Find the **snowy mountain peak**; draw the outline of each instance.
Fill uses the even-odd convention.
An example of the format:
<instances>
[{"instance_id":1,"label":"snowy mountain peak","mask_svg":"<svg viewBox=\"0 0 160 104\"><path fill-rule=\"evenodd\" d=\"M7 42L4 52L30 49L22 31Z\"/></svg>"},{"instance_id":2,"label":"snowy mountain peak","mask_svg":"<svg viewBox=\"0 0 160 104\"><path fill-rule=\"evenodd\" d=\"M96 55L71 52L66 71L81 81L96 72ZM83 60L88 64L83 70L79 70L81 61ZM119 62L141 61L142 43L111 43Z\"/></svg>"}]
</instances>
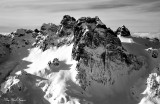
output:
<instances>
[{"instance_id":1,"label":"snowy mountain peak","mask_svg":"<svg viewBox=\"0 0 160 104\"><path fill-rule=\"evenodd\" d=\"M147 104L144 99L148 97L147 101L154 102L159 101L159 87L160 79L159 75L160 73L159 69L160 55L160 41L156 38L152 39L139 37L130 36L129 30L124 26L121 27L115 32L103 23L98 16L92 18L90 17L82 17L77 20L69 15L65 15L59 25L56 25L52 23L45 23L38 29L33 30L27 29L19 29L7 35L0 35L0 104L139 104ZM146 85L146 80L149 74L149 77ZM154 68L157 72L152 72ZM141 93L145 90L144 95Z\"/></svg>"},{"instance_id":2,"label":"snowy mountain peak","mask_svg":"<svg viewBox=\"0 0 160 104\"><path fill-rule=\"evenodd\" d=\"M65 15L62 20L61 23L61 25L56 25L51 23L47 24L43 24L41 27L41 29L39 33L35 33L37 34L36 39L36 40L33 46L35 47L39 47L44 51L52 47L59 47L64 45L68 45L72 43L73 37L73 31L74 25L76 21L74 17L70 17L69 15Z\"/></svg>"},{"instance_id":3,"label":"snowy mountain peak","mask_svg":"<svg viewBox=\"0 0 160 104\"><path fill-rule=\"evenodd\" d=\"M116 35L125 36L123 37L127 36L131 36L130 31L129 32L128 28L126 28L123 24L121 28L120 26L116 31L115 33Z\"/></svg>"},{"instance_id":4,"label":"snowy mountain peak","mask_svg":"<svg viewBox=\"0 0 160 104\"><path fill-rule=\"evenodd\" d=\"M111 29L106 27L106 25L102 23L98 17L93 18L87 17L83 17L79 19L78 19L74 29L74 47L73 45L72 55L73 59L77 60L78 62L77 67L78 73L77 78L79 81L83 89L86 89L88 85L89 86L92 81L95 81L99 83L111 85L115 83L116 77L115 79L111 73L114 73L112 68L114 68L114 70L119 71L122 66L128 67L129 70L125 70L126 72L130 70L138 70L143 66L143 62L136 57L135 55L131 54L128 53L123 47L120 40L117 36ZM115 65L116 66L118 67L116 69Z\"/></svg>"},{"instance_id":5,"label":"snowy mountain peak","mask_svg":"<svg viewBox=\"0 0 160 104\"><path fill-rule=\"evenodd\" d=\"M68 15L64 15L62 20L61 21L61 25L62 25L66 28L73 28L74 24L75 24L76 20L75 18Z\"/></svg>"}]
</instances>

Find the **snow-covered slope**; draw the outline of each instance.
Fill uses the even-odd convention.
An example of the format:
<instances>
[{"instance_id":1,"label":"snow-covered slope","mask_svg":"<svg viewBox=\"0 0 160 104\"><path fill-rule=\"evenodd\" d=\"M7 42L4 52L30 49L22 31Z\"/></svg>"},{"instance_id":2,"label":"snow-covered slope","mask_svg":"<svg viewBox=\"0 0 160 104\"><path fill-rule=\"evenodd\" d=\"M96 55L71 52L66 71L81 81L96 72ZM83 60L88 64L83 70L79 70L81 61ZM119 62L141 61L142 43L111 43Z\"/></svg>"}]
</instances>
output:
<instances>
[{"instance_id":1,"label":"snow-covered slope","mask_svg":"<svg viewBox=\"0 0 160 104\"><path fill-rule=\"evenodd\" d=\"M154 83L151 86L152 78L157 83L159 83L159 71L155 71L160 65L160 44L159 40L137 37L132 37L128 29L124 26L120 27L114 32L104 24L102 22L98 17L93 18L87 17L83 17L77 20L73 17L65 15L62 20L60 25L56 25L51 23L47 24L43 24L39 31L38 29L32 30L20 29L8 35L0 35L0 75L0 104L139 104L147 104L144 102L159 102L158 95L154 94L159 90L157 85L153 90ZM156 74L150 74L152 73L158 73Z\"/></svg>"}]
</instances>

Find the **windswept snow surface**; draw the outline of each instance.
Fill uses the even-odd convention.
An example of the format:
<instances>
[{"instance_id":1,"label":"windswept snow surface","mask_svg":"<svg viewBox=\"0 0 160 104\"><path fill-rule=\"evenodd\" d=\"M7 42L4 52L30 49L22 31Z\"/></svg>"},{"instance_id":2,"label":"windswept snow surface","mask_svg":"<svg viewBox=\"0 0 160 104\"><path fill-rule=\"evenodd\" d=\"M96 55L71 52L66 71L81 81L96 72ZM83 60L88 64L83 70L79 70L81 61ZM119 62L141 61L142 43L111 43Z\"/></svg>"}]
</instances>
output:
<instances>
[{"instance_id":1,"label":"windswept snow surface","mask_svg":"<svg viewBox=\"0 0 160 104\"><path fill-rule=\"evenodd\" d=\"M78 99L74 98L72 98L72 96L67 95L66 91L67 89L70 85L65 83L76 83L75 77L76 73L75 67L76 63L76 61L72 60L71 56L70 52L71 54L73 43L72 45L60 47L59 49L55 48L48 49L47 51L43 52L38 48L34 48L29 50L29 55L21 60L27 62L22 65L15 66L17 67L12 71L11 75L6 82L1 85L1 93L7 93L6 89L9 89L9 87L16 86L16 84L22 83L25 86L24 91L20 92L24 96L18 96L18 95L14 98L12 100L10 95L6 94L2 94L2 98L0 100L1 102L5 103L3 100L8 99L9 101L16 100L16 97L20 98L22 100L27 100L25 101L21 101L25 104L49 104L49 103L53 104L57 104L66 103L70 104L78 102ZM51 65L51 67L48 66L48 62L53 60L54 58L58 58L59 60L59 65L57 66ZM22 69L22 68L26 63L27 65L29 61L30 64L27 67L22 70L18 71L16 70ZM20 76L20 78L15 78L17 77L12 76L12 72L14 75L14 71L16 74ZM44 101L39 101L38 99L44 100L45 99L49 102L47 103ZM42 94L40 93L44 93L43 96L38 96ZM4 64L7 65L8 61ZM14 87L17 89L19 88ZM11 98L8 98L6 97L10 97ZM6 100L6 104L7 104L7 101ZM33 89L38 89L36 90ZM39 89L40 91L37 90ZM35 96L33 97L30 96ZM31 97L30 99L28 98Z\"/></svg>"}]
</instances>

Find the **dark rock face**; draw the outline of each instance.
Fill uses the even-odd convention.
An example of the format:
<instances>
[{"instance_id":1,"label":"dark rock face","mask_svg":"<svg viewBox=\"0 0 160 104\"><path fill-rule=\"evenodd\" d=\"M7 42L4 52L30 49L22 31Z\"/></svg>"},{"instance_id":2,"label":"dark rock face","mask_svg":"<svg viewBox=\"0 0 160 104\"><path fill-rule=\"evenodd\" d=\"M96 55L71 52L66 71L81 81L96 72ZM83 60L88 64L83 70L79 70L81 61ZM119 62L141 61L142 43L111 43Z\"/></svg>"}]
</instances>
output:
<instances>
[{"instance_id":1,"label":"dark rock face","mask_svg":"<svg viewBox=\"0 0 160 104\"><path fill-rule=\"evenodd\" d=\"M59 61L56 57L53 61L54 65L57 66L59 65Z\"/></svg>"},{"instance_id":2,"label":"dark rock face","mask_svg":"<svg viewBox=\"0 0 160 104\"><path fill-rule=\"evenodd\" d=\"M59 47L64 45L68 45L72 43L73 32L73 28L76 21L75 18L68 16L70 15L65 15L62 20L61 23L61 25L59 26L56 25L51 23L47 24L43 24L41 27L40 33L35 33L36 37L36 41L33 46L34 47L39 47L44 51L50 48L51 47L55 47L53 46Z\"/></svg>"},{"instance_id":3,"label":"dark rock face","mask_svg":"<svg viewBox=\"0 0 160 104\"><path fill-rule=\"evenodd\" d=\"M35 33L39 33L40 31L37 29L34 30Z\"/></svg>"},{"instance_id":4,"label":"dark rock face","mask_svg":"<svg viewBox=\"0 0 160 104\"><path fill-rule=\"evenodd\" d=\"M59 27L56 25L52 23L47 23L49 24L44 23L41 27L41 30L40 31L43 35L54 34L56 33ZM37 30L37 32L38 32L38 31Z\"/></svg>"},{"instance_id":5,"label":"dark rock face","mask_svg":"<svg viewBox=\"0 0 160 104\"><path fill-rule=\"evenodd\" d=\"M117 37L111 29L106 27L100 20L98 17L93 18L87 17L81 17L77 22L76 27L75 25L74 36L74 41L73 54L72 52L74 60L79 60L79 55L83 54L83 48L86 46L91 48L94 49L97 47L102 46L106 47L108 49L113 50L117 48L117 47L122 45L121 44L119 37L118 39ZM79 49L75 49L78 47L79 47ZM77 51L79 52L76 52Z\"/></svg>"},{"instance_id":6,"label":"dark rock face","mask_svg":"<svg viewBox=\"0 0 160 104\"><path fill-rule=\"evenodd\" d=\"M75 18L68 15L65 15L62 20L61 23L58 33L59 37L67 36L73 34L73 29L76 22L76 19Z\"/></svg>"},{"instance_id":7,"label":"dark rock face","mask_svg":"<svg viewBox=\"0 0 160 104\"><path fill-rule=\"evenodd\" d=\"M52 63L54 66L58 66L59 64L59 60L56 58L54 58L53 61L49 61L48 63L49 67Z\"/></svg>"},{"instance_id":8,"label":"dark rock face","mask_svg":"<svg viewBox=\"0 0 160 104\"><path fill-rule=\"evenodd\" d=\"M91 80L93 80L99 83L106 84L114 84L115 80L116 79L112 76L116 76L112 73L114 73L119 70L125 71L138 70L142 67L143 63L143 61L138 59L135 55L130 54L123 48L120 40L117 36L111 29L106 27L101 21L98 17L93 18L87 17L83 17L79 19L78 19L75 25L74 30L74 44L72 52L73 59L77 60L78 62L77 67L78 73L77 78L79 81L83 89L86 89L90 84Z\"/></svg>"},{"instance_id":9,"label":"dark rock face","mask_svg":"<svg viewBox=\"0 0 160 104\"><path fill-rule=\"evenodd\" d=\"M74 24L75 24L76 20L75 18L68 15L65 15L62 20L61 23L65 28L73 28Z\"/></svg>"},{"instance_id":10,"label":"dark rock face","mask_svg":"<svg viewBox=\"0 0 160 104\"><path fill-rule=\"evenodd\" d=\"M129 30L123 25L123 26L118 28L115 33L116 35L125 36L123 37L127 36L130 36L131 35Z\"/></svg>"}]
</instances>

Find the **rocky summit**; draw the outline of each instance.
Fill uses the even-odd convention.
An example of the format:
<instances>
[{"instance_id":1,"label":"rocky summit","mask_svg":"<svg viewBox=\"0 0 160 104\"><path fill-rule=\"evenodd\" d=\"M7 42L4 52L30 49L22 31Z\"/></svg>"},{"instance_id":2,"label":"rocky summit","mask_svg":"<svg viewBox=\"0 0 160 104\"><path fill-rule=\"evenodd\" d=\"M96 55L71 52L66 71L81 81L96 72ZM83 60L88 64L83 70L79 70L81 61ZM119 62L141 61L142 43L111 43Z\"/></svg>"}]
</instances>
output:
<instances>
[{"instance_id":1,"label":"rocky summit","mask_svg":"<svg viewBox=\"0 0 160 104\"><path fill-rule=\"evenodd\" d=\"M115 32L116 35L125 36L123 37L127 36L131 36L131 34L129 30L128 31L128 27L127 29L123 24L123 26L118 28Z\"/></svg>"},{"instance_id":2,"label":"rocky summit","mask_svg":"<svg viewBox=\"0 0 160 104\"><path fill-rule=\"evenodd\" d=\"M83 17L79 19L78 19L76 25L75 23L74 32L74 44L72 52L73 59L77 60L78 62L77 67L78 73L77 78L81 84L83 89L86 89L87 86L89 86L91 81L93 80L99 83L106 84L114 84L114 83L116 79L115 78L114 79L112 74L114 73L113 70L116 71L123 70L123 67L129 67L127 68L129 69L124 71L128 72L132 70L140 70L143 65L144 64L142 60L139 60L139 58L132 54L130 54L126 51L122 45L120 40L117 36L111 29L106 27L106 25L102 23L100 19L97 17L93 18L87 17Z\"/></svg>"},{"instance_id":3,"label":"rocky summit","mask_svg":"<svg viewBox=\"0 0 160 104\"><path fill-rule=\"evenodd\" d=\"M59 47L65 44L70 44L72 40L71 39L73 36L73 27L75 23L75 21L76 21L74 17L70 17L69 15L65 15L62 20L61 23L61 25L56 25L51 23L47 24L44 23L41 27L41 29L39 33L35 33L37 34L36 39L36 40L33 46L35 47L39 47L40 45L40 48L44 51L48 49L49 48L54 46Z\"/></svg>"}]
</instances>

